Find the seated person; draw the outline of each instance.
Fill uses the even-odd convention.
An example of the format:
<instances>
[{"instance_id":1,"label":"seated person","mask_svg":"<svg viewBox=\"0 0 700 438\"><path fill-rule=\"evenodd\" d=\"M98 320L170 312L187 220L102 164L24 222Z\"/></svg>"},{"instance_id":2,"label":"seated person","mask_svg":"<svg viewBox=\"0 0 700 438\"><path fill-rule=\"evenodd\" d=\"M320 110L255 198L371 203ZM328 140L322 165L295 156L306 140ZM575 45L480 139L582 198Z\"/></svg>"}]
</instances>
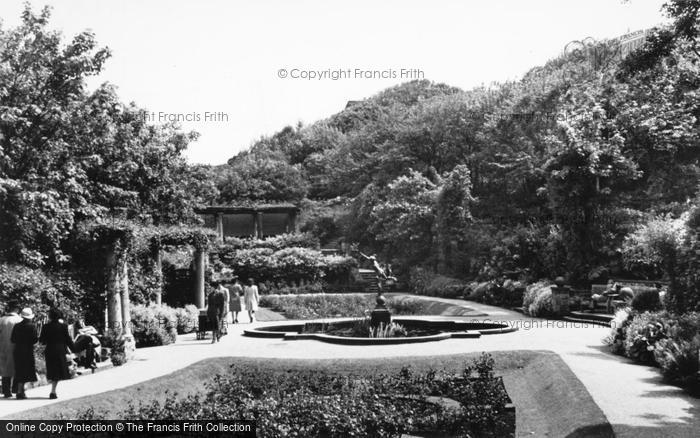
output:
<instances>
[{"instance_id":1,"label":"seated person","mask_svg":"<svg viewBox=\"0 0 700 438\"><path fill-rule=\"evenodd\" d=\"M85 368L89 368L94 371L97 367L96 362L96 358L99 357L101 346L99 339L97 337L98 331L92 326L88 326L84 325L83 321L79 320L74 324L74 333L75 337L74 342L74 352L78 355L77 363Z\"/></svg>"},{"instance_id":2,"label":"seated person","mask_svg":"<svg viewBox=\"0 0 700 438\"><path fill-rule=\"evenodd\" d=\"M629 287L624 287L618 283L614 283L609 281L607 290L601 294L596 294L592 295L591 308L595 308L595 303L605 301L608 311L612 311L613 300L619 300L627 302L629 304L634 296L633 290Z\"/></svg>"},{"instance_id":3,"label":"seated person","mask_svg":"<svg viewBox=\"0 0 700 438\"><path fill-rule=\"evenodd\" d=\"M634 296L634 292L632 288L628 287L621 287L618 285L618 289L615 290L618 295L617 299L619 300L623 300L627 302L631 302Z\"/></svg>"}]
</instances>

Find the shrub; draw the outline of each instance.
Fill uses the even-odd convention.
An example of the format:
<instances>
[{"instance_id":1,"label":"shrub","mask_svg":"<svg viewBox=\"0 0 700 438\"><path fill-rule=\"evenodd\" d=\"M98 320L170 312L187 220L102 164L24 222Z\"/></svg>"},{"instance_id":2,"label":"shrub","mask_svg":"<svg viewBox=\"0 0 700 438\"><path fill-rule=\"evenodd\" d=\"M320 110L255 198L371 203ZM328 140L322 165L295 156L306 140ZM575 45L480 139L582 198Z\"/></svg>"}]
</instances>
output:
<instances>
[{"instance_id":1,"label":"shrub","mask_svg":"<svg viewBox=\"0 0 700 438\"><path fill-rule=\"evenodd\" d=\"M166 332L168 339L161 345L165 345L176 342L177 337L177 332L178 320L176 310L164 304L160 305L151 305L158 324Z\"/></svg>"},{"instance_id":2,"label":"shrub","mask_svg":"<svg viewBox=\"0 0 700 438\"><path fill-rule=\"evenodd\" d=\"M172 343L176 340L177 332L177 317L172 308L164 305L159 306L155 305L147 306L139 305L131 306L131 321L132 333L136 342L136 347L142 347L166 345Z\"/></svg>"},{"instance_id":3,"label":"shrub","mask_svg":"<svg viewBox=\"0 0 700 438\"><path fill-rule=\"evenodd\" d=\"M644 289L637 291L632 300L631 305L632 309L637 312L647 312L645 311L653 312L661 309L662 305L659 294L659 291L655 289Z\"/></svg>"},{"instance_id":4,"label":"shrub","mask_svg":"<svg viewBox=\"0 0 700 438\"><path fill-rule=\"evenodd\" d=\"M528 311L530 315L540 317L544 317L549 316L553 314L552 293L551 288L548 288L541 293L536 297L534 302L529 307Z\"/></svg>"},{"instance_id":5,"label":"shrub","mask_svg":"<svg viewBox=\"0 0 700 438\"><path fill-rule=\"evenodd\" d=\"M523 295L523 312L531 316L547 316L553 314L551 286L551 283L545 281L541 281L527 286Z\"/></svg>"},{"instance_id":6,"label":"shrub","mask_svg":"<svg viewBox=\"0 0 700 438\"><path fill-rule=\"evenodd\" d=\"M671 383L678 384L696 392L700 389L697 375L699 362L698 353L700 346L700 313L692 312L677 317L669 318L666 331L667 338L657 343L654 354L656 361L660 366L665 380Z\"/></svg>"},{"instance_id":7,"label":"shrub","mask_svg":"<svg viewBox=\"0 0 700 438\"><path fill-rule=\"evenodd\" d=\"M315 249L299 247L291 247L276 249L266 247L237 249L223 244L219 249L219 261L215 267L216 270L221 270L225 267L231 269L241 278L253 278L263 281L294 283L302 281L318 281L325 277L332 281L347 279L352 268L356 265L356 261L350 257L334 255L326 255Z\"/></svg>"},{"instance_id":8,"label":"shrub","mask_svg":"<svg viewBox=\"0 0 700 438\"><path fill-rule=\"evenodd\" d=\"M489 291L491 286L491 282L482 282L480 283L474 282L469 285L468 294L467 296L469 300L480 302L484 302L486 295Z\"/></svg>"},{"instance_id":9,"label":"shrub","mask_svg":"<svg viewBox=\"0 0 700 438\"><path fill-rule=\"evenodd\" d=\"M469 284L459 279L447 276L432 273L424 269L420 268L412 271L409 286L414 293L421 295L449 298L462 298L469 289Z\"/></svg>"},{"instance_id":10,"label":"shrub","mask_svg":"<svg viewBox=\"0 0 700 438\"><path fill-rule=\"evenodd\" d=\"M189 304L182 308L178 308L174 309L177 320L177 334L184 334L193 332L197 330L199 319L199 309L195 305Z\"/></svg>"},{"instance_id":11,"label":"shrub","mask_svg":"<svg viewBox=\"0 0 700 438\"><path fill-rule=\"evenodd\" d=\"M700 349L700 313L693 312L678 316L665 312L647 312L639 314L628 308L618 310L611 324L611 333L605 340L615 354L622 354L638 362L659 365L665 381L682 386L691 391L696 392L700 391L700 383L698 379L699 364L698 349Z\"/></svg>"},{"instance_id":12,"label":"shrub","mask_svg":"<svg viewBox=\"0 0 700 438\"><path fill-rule=\"evenodd\" d=\"M225 244L226 247L234 250L245 249L265 248L277 251L284 248L293 247L307 248L316 249L320 247L319 239L310 233L288 233L262 239L248 238L226 237Z\"/></svg>"},{"instance_id":13,"label":"shrub","mask_svg":"<svg viewBox=\"0 0 700 438\"><path fill-rule=\"evenodd\" d=\"M610 350L615 354L623 355L625 350L624 346L627 333L627 328L631 322L632 318L636 314L628 307L617 310L610 324L611 328L611 332L604 340L605 343L610 346Z\"/></svg>"},{"instance_id":14,"label":"shrub","mask_svg":"<svg viewBox=\"0 0 700 438\"><path fill-rule=\"evenodd\" d=\"M422 267L411 267L409 271L409 290L414 293L421 295L425 295L428 285L434 276L434 274L428 270Z\"/></svg>"},{"instance_id":15,"label":"shrub","mask_svg":"<svg viewBox=\"0 0 700 438\"><path fill-rule=\"evenodd\" d=\"M666 323L669 319L669 315L665 313L656 313L644 312L633 317L631 321L627 326L624 341L624 352L626 356L638 362L648 364L654 364L654 349L657 342L666 337Z\"/></svg>"},{"instance_id":16,"label":"shrub","mask_svg":"<svg viewBox=\"0 0 700 438\"><path fill-rule=\"evenodd\" d=\"M696 335L690 340L668 338L662 340L656 345L654 353L655 359L661 368L662 374L665 380L670 383L679 385L687 388L691 391L697 393L700 389L700 383L698 380L699 364L700 358L698 354L700 347L700 335Z\"/></svg>"},{"instance_id":17,"label":"shrub","mask_svg":"<svg viewBox=\"0 0 700 438\"><path fill-rule=\"evenodd\" d=\"M507 279L501 284L493 282L492 281L489 293L484 296L485 303L505 307L513 307L520 306L523 301L525 290L526 289L522 282L509 279Z\"/></svg>"},{"instance_id":18,"label":"shrub","mask_svg":"<svg viewBox=\"0 0 700 438\"><path fill-rule=\"evenodd\" d=\"M102 346L110 349L110 360L114 366L120 366L127 362L127 358L125 349L125 340L122 334L121 328L115 329L113 328L108 330L102 338Z\"/></svg>"}]
</instances>

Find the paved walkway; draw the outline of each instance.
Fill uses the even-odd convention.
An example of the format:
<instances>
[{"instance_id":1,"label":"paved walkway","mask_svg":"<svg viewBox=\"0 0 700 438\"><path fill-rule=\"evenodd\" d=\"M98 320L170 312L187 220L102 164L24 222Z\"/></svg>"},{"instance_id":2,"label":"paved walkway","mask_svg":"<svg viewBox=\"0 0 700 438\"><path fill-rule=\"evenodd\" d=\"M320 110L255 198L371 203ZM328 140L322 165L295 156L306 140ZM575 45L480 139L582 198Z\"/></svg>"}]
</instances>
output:
<instances>
[{"instance_id":1,"label":"paved walkway","mask_svg":"<svg viewBox=\"0 0 700 438\"><path fill-rule=\"evenodd\" d=\"M439 299L444 302L471 307L476 313L489 315L471 317L477 320L507 321L521 329L515 333L484 336L478 339L450 339L438 342L422 344L417 348L415 344L378 346L344 346L309 340L289 341L239 336L243 329L251 327L247 322L233 326L219 344L195 340L194 335L181 336L176 344L169 346L139 349L134 360L121 367L63 382L59 386L60 401L103 392L131 385L170 373L206 358L226 356L274 357L308 359L331 358L367 358L409 356L427 356L516 349L549 350L558 354L582 382L606 416L618 437L696 436L700 426L700 400L687 395L680 389L662 383L657 369L633 364L624 358L608 354L601 340L610 330L599 326L528 318L518 313L495 307L459 300ZM0 399L0 417L53 403L48 397L49 387L42 387L27 391L29 399L24 401ZM253 326L275 324L271 322L255 322Z\"/></svg>"}]
</instances>

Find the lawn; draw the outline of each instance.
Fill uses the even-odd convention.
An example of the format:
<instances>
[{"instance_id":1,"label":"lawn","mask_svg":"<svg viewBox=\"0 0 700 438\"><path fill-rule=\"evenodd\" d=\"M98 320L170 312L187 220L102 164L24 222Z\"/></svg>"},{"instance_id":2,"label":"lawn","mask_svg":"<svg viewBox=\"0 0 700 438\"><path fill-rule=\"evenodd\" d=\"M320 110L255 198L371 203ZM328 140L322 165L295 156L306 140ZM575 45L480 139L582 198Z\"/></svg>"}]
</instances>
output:
<instances>
[{"instance_id":1,"label":"lawn","mask_svg":"<svg viewBox=\"0 0 700 438\"><path fill-rule=\"evenodd\" d=\"M458 372L479 353L430 357L375 359L340 359L306 360L241 358L224 357L205 360L168 375L121 389L58 403L12 415L11 419L48 419L63 416L68 419L74 417L88 405L105 414L105 418L118 418L121 411L131 402L156 400L165 401L168 392L182 395L205 392L205 385L217 374L226 374L233 362L240 366L286 373L298 370L314 370L319 373L334 374L360 374L395 373L408 364L415 372L439 368ZM583 385L556 354L544 351L505 351L492 353L495 363L496 374L503 376L508 392L516 407L517 423L517 436L527 437L536 436L570 437L585 436L613 436L611 428L602 412L593 401Z\"/></svg>"}]
</instances>

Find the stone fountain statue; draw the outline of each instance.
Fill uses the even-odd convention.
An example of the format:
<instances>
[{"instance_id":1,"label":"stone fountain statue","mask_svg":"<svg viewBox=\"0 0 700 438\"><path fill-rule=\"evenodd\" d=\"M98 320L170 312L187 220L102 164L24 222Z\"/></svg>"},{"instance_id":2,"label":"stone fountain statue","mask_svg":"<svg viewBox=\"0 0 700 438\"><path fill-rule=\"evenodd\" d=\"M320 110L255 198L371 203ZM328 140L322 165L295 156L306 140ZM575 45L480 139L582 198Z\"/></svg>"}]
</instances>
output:
<instances>
[{"instance_id":1,"label":"stone fountain statue","mask_svg":"<svg viewBox=\"0 0 700 438\"><path fill-rule=\"evenodd\" d=\"M378 291L376 299L376 308L371 312L370 319L370 325L375 328L381 324L385 326L391 323L391 313L386 307L386 300L383 294L383 284L386 282L390 282L395 285L396 278L392 276L388 276L386 271L379 263L375 255L368 256L359 251L359 254L367 260L371 262L377 277L377 281Z\"/></svg>"}]
</instances>

